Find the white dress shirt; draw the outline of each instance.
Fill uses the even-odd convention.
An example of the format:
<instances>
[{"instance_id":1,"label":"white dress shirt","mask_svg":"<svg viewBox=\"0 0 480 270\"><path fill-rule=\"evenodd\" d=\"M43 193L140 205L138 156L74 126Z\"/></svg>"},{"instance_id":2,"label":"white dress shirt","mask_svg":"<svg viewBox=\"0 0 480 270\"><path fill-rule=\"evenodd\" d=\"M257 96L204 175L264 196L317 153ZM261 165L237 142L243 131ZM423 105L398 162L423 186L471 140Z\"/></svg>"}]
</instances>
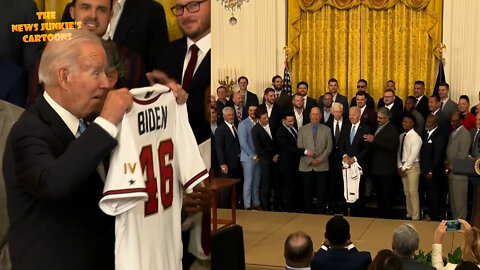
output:
<instances>
[{"instance_id":1,"label":"white dress shirt","mask_svg":"<svg viewBox=\"0 0 480 270\"><path fill-rule=\"evenodd\" d=\"M400 146L397 153L397 167L404 171L411 168L414 162L420 162L420 151L422 144L422 140L420 136L411 128L406 134L403 144L403 157L400 156L401 152L402 139L405 133L402 133L399 137L400 142Z\"/></svg>"},{"instance_id":2,"label":"white dress shirt","mask_svg":"<svg viewBox=\"0 0 480 270\"><path fill-rule=\"evenodd\" d=\"M267 126L262 126L268 134L269 135L271 139L273 139L271 131L269 127L269 124L265 125Z\"/></svg>"},{"instance_id":3,"label":"white dress shirt","mask_svg":"<svg viewBox=\"0 0 480 270\"><path fill-rule=\"evenodd\" d=\"M303 126L303 109L302 111L299 115L298 111L295 108L294 110L296 121L298 130L299 129Z\"/></svg>"},{"instance_id":4,"label":"white dress shirt","mask_svg":"<svg viewBox=\"0 0 480 270\"><path fill-rule=\"evenodd\" d=\"M334 138L336 135L336 128L337 122L339 127L339 131L340 133L342 128L343 116L341 119L337 121L337 120L334 119L333 128L334 134Z\"/></svg>"},{"instance_id":5,"label":"white dress shirt","mask_svg":"<svg viewBox=\"0 0 480 270\"><path fill-rule=\"evenodd\" d=\"M110 37L110 39L113 40L116 29L117 26L125 5L125 0L118 0L113 6L113 15L109 23L106 31L102 38L107 41Z\"/></svg>"},{"instance_id":6,"label":"white dress shirt","mask_svg":"<svg viewBox=\"0 0 480 270\"><path fill-rule=\"evenodd\" d=\"M232 133L232 134L234 137L235 138L236 138L236 134L235 136L236 130L234 131L235 128L234 125L229 123L230 122L224 121L225 123L229 128Z\"/></svg>"},{"instance_id":7,"label":"white dress shirt","mask_svg":"<svg viewBox=\"0 0 480 270\"><path fill-rule=\"evenodd\" d=\"M189 38L187 38L187 52L184 61L182 76L182 84L183 82L183 78L188 64L191 56L191 51L190 49L191 45L196 44L199 49L197 57L197 60L193 75L194 75L196 71L208 52L210 51L211 47L211 34L209 33L204 37L196 42L194 42Z\"/></svg>"},{"instance_id":8,"label":"white dress shirt","mask_svg":"<svg viewBox=\"0 0 480 270\"><path fill-rule=\"evenodd\" d=\"M273 106L273 104L269 106L267 102L265 102L266 107L268 115L269 118L271 115L272 110Z\"/></svg>"}]
</instances>

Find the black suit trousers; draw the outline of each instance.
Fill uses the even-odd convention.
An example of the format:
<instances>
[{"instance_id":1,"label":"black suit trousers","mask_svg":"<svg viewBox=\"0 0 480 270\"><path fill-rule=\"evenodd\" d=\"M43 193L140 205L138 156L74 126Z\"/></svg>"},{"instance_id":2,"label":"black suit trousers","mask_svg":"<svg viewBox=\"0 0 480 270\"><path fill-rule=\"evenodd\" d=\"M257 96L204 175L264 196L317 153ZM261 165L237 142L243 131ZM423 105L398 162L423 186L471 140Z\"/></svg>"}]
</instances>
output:
<instances>
[{"instance_id":1,"label":"black suit trousers","mask_svg":"<svg viewBox=\"0 0 480 270\"><path fill-rule=\"evenodd\" d=\"M305 209L306 213L314 213L313 204L312 200L314 196L317 198L316 205L316 210L315 208L316 213L323 213L325 208L325 201L326 179L326 172L321 172L312 171L308 172L302 172L303 178L304 189L304 193ZM315 193L312 191L315 190Z\"/></svg>"},{"instance_id":2,"label":"black suit trousers","mask_svg":"<svg viewBox=\"0 0 480 270\"><path fill-rule=\"evenodd\" d=\"M394 199L396 194L395 191L396 183L395 179L396 179L395 175L372 175L374 181L377 185L378 212L379 217L384 218L392 218L393 216L392 212Z\"/></svg>"}]
</instances>

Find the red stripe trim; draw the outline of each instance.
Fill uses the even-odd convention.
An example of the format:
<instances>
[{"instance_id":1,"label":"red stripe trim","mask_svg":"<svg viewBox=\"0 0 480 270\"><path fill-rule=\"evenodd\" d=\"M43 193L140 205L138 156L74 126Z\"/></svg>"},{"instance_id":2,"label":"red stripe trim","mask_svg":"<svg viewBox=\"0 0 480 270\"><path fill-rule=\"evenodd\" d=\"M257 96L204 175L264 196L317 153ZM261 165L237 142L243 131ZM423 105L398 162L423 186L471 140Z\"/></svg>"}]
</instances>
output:
<instances>
[{"instance_id":1,"label":"red stripe trim","mask_svg":"<svg viewBox=\"0 0 480 270\"><path fill-rule=\"evenodd\" d=\"M168 90L168 91L161 93L158 95L150 99L146 100L141 100L134 97L133 96L133 101L138 104L145 105L147 105L156 102L162 94L167 93L171 91L171 89Z\"/></svg>"},{"instance_id":2,"label":"red stripe trim","mask_svg":"<svg viewBox=\"0 0 480 270\"><path fill-rule=\"evenodd\" d=\"M207 174L208 174L208 173L206 169L204 170L203 171L199 173L190 180L184 185L184 188L185 190L189 188L188 187L192 184L197 180Z\"/></svg>"},{"instance_id":3,"label":"red stripe trim","mask_svg":"<svg viewBox=\"0 0 480 270\"><path fill-rule=\"evenodd\" d=\"M147 192L146 188L134 188L132 189L126 189L114 190L108 191L104 193L103 194L104 197L109 195L113 195L129 193L142 192Z\"/></svg>"}]
</instances>

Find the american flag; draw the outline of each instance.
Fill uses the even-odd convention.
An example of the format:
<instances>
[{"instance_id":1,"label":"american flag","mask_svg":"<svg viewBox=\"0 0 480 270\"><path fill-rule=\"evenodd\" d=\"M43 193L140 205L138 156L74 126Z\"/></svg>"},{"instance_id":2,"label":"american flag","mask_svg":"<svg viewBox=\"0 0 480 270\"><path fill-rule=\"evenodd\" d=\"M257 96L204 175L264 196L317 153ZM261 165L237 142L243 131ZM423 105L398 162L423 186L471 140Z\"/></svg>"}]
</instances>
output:
<instances>
[{"instance_id":1,"label":"american flag","mask_svg":"<svg viewBox=\"0 0 480 270\"><path fill-rule=\"evenodd\" d=\"M292 92L291 79L290 73L288 69L288 65L286 63L285 66L284 70L283 87L283 91L285 91L291 96L292 96Z\"/></svg>"}]
</instances>

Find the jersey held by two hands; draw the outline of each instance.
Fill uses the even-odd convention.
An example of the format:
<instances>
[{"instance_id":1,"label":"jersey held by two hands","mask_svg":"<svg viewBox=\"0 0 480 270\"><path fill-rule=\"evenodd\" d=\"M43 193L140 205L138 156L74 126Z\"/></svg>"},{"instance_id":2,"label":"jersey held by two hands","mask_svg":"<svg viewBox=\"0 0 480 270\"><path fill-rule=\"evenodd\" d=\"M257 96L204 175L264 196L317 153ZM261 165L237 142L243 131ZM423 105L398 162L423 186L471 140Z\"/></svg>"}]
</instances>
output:
<instances>
[{"instance_id":1,"label":"jersey held by two hands","mask_svg":"<svg viewBox=\"0 0 480 270\"><path fill-rule=\"evenodd\" d=\"M167 87L158 84L151 87L132 89L131 93L135 96L132 110L124 116L118 135L119 144L112 155L104 189L104 195L100 202L100 207L105 213L116 216L116 228L115 261L117 270L172 270L181 269L182 248L181 231L181 214L183 191L191 192L193 187L208 176L205 166L200 156L195 138L189 124L186 105L178 105L173 94Z\"/></svg>"}]
</instances>

